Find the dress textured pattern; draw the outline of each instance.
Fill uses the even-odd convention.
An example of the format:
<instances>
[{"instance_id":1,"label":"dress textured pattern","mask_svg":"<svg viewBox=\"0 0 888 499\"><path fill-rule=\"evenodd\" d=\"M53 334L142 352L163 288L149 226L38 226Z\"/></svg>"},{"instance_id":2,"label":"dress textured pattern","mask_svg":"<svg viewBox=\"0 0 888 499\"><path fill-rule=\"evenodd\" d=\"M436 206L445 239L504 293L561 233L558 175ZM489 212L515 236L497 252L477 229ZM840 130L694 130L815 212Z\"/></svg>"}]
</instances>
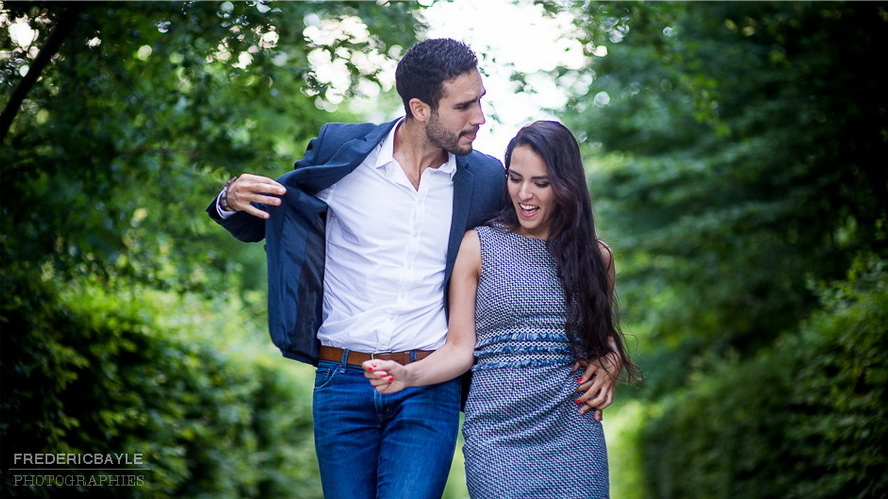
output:
<instances>
[{"instance_id":1,"label":"dress textured pattern","mask_svg":"<svg viewBox=\"0 0 888 499\"><path fill-rule=\"evenodd\" d=\"M601 423L594 420L591 411L581 416L575 403L578 372L572 373L573 359L564 328L566 313L563 291L545 241L515 234L497 226L476 228L481 241L481 272L476 301L476 362L465 410L465 421L463 426L465 462L469 494L476 499L584 499L609 497L608 467L605 441Z\"/></svg>"}]
</instances>

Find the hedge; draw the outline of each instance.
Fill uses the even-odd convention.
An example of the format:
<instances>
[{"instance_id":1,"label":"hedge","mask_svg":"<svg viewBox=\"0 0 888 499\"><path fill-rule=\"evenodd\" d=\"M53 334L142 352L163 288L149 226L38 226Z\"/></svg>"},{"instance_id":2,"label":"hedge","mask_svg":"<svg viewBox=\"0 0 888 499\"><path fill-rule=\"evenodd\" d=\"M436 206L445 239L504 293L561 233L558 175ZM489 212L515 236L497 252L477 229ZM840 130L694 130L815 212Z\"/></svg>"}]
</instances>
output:
<instances>
[{"instance_id":1,"label":"hedge","mask_svg":"<svg viewBox=\"0 0 888 499\"><path fill-rule=\"evenodd\" d=\"M688 390L664 402L662 414L646 424L641 440L647 487L654 498L880 498L888 496L888 408L885 391L888 384L888 263L872 256L858 260L846 281L819 289L823 306L796 331L777 342L775 348L747 361L726 362L717 372L698 377Z\"/></svg>"},{"instance_id":2,"label":"hedge","mask_svg":"<svg viewBox=\"0 0 888 499\"><path fill-rule=\"evenodd\" d=\"M111 495L117 497L321 497L311 438L310 389L281 367L285 360L266 361L230 355L218 344L203 338L189 340L186 333L166 330L150 306L140 307L138 297L118 298L113 294L95 293L67 302L53 283L32 272L4 271L2 286L2 414L0 418L4 494L11 497L51 497L57 495ZM15 454L100 453L141 454L145 470L137 472L144 484L132 487L48 486L25 486L15 483Z\"/></svg>"}]
</instances>

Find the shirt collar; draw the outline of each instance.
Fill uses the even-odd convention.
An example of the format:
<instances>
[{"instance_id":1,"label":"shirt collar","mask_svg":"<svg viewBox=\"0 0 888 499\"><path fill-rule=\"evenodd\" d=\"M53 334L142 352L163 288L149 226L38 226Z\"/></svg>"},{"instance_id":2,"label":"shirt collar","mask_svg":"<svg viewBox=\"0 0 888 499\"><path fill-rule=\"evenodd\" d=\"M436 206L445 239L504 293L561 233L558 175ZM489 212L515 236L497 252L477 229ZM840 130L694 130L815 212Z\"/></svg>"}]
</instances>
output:
<instances>
[{"instance_id":1,"label":"shirt collar","mask_svg":"<svg viewBox=\"0 0 888 499\"><path fill-rule=\"evenodd\" d=\"M387 174L391 174L391 168L400 167L393 157L393 151L396 131L400 125L405 121L402 117L395 125L381 143L379 151L374 167L378 169L384 169ZM451 181L457 170L456 156L448 151L448 157L446 162L439 166L436 170L449 175Z\"/></svg>"}]
</instances>

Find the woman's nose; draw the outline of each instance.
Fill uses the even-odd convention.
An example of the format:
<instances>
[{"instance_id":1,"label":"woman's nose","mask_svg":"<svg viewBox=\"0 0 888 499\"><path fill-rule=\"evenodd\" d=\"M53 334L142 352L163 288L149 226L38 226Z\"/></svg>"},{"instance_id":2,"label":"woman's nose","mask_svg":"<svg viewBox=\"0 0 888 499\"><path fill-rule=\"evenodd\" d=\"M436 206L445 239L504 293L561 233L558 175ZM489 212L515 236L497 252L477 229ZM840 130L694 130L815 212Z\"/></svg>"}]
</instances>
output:
<instances>
[{"instance_id":1,"label":"woman's nose","mask_svg":"<svg viewBox=\"0 0 888 499\"><path fill-rule=\"evenodd\" d=\"M532 198L532 194L531 190L527 184L522 184L518 192L519 199L525 200L530 199L531 196Z\"/></svg>"}]
</instances>

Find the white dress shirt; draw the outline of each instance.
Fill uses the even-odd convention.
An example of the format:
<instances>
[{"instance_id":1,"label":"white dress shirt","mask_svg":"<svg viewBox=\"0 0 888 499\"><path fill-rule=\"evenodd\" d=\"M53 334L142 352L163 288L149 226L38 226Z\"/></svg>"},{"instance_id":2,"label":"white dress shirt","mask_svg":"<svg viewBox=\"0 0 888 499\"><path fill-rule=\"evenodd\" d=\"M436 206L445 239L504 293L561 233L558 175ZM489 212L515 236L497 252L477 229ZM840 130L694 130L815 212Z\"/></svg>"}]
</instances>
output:
<instances>
[{"instance_id":1,"label":"white dress shirt","mask_svg":"<svg viewBox=\"0 0 888 499\"><path fill-rule=\"evenodd\" d=\"M443 345L447 330L447 323L443 304L446 257L453 206L453 178L457 168L454 154L448 154L448 161L436 168L428 168L421 174L419 188L415 189L393 155L395 133L403 119L356 169L331 187L316 194L328 204L326 232L326 259L324 285L323 322L317 335L323 345L369 353L397 352L417 349L434 350ZM223 210L217 197L217 210L224 219L237 212Z\"/></svg>"},{"instance_id":2,"label":"white dress shirt","mask_svg":"<svg viewBox=\"0 0 888 499\"><path fill-rule=\"evenodd\" d=\"M318 333L320 344L367 353L393 352L417 349L434 350L444 344L447 329L443 301L446 258L453 206L453 176L456 171L455 155L449 154L447 162L436 168L428 168L422 173L418 189L414 188L393 154L394 138L400 122L356 169L331 187L318 193L318 197L328 204L326 232L326 261L324 283L323 322Z\"/></svg>"},{"instance_id":3,"label":"white dress shirt","mask_svg":"<svg viewBox=\"0 0 888 499\"><path fill-rule=\"evenodd\" d=\"M326 258L324 284L323 320L317 336L323 345L369 353L397 352L417 349L434 350L443 345L447 330L447 323L443 304L446 257L453 206L453 178L457 168L454 154L448 154L448 161L436 168L428 168L422 173L418 190L414 187L393 155L395 133L403 119L356 169L331 187L316 194L328 204L326 232ZM217 196L217 210L224 219L237 212L222 210Z\"/></svg>"}]
</instances>

